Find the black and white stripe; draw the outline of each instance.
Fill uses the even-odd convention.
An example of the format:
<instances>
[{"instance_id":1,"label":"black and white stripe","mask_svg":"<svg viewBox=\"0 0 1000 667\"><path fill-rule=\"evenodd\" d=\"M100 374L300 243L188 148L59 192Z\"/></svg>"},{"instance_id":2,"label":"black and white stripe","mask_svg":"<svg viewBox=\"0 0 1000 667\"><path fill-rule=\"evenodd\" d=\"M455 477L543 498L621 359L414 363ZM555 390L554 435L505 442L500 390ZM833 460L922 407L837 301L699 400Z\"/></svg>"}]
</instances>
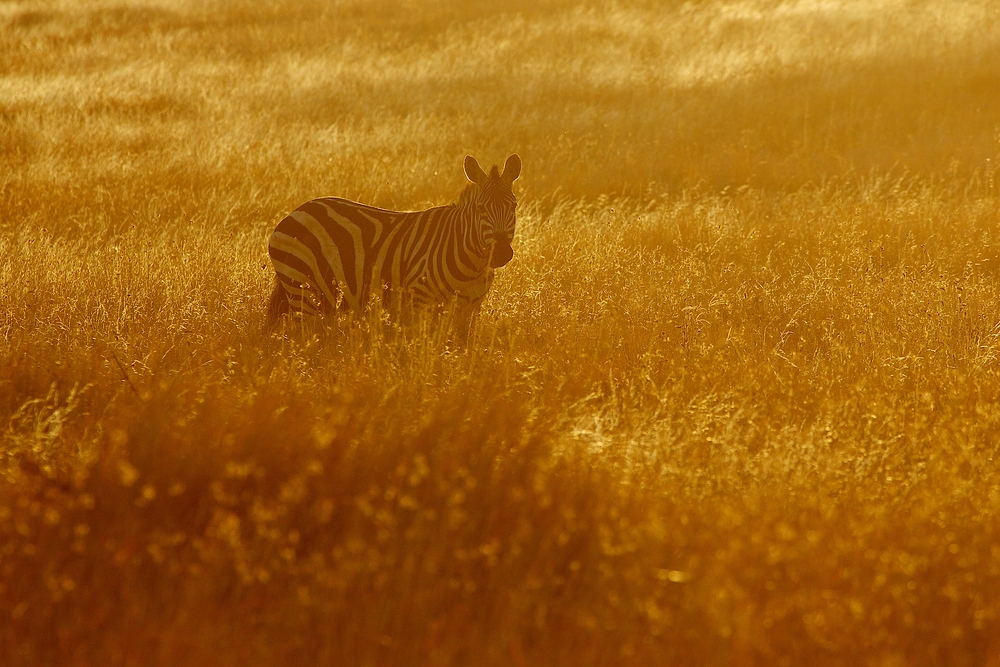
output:
<instances>
[{"instance_id":1,"label":"black and white stripe","mask_svg":"<svg viewBox=\"0 0 1000 667\"><path fill-rule=\"evenodd\" d=\"M516 201L511 184L519 176L521 165L518 155L510 155L501 174L495 165L487 175L472 156L465 157L465 172L470 182L456 203L415 212L390 211L334 197L321 198L307 202L286 216L271 235L268 250L278 279L267 313L272 324L284 313L305 314L328 313L337 309L360 311L368 304L373 282L382 289L383 306L398 309L402 303L433 304L457 300L465 329L492 284L493 270L505 265L513 256L511 244L515 226Z\"/></svg>"}]
</instances>

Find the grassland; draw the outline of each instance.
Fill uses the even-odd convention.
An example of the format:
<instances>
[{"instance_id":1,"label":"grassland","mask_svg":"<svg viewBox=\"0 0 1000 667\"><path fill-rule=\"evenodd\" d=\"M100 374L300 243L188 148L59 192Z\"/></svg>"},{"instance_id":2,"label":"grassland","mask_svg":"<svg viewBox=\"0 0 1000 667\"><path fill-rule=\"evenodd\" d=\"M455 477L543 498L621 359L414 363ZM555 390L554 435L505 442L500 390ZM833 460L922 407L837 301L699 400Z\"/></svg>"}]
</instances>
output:
<instances>
[{"instance_id":1,"label":"grassland","mask_svg":"<svg viewBox=\"0 0 1000 667\"><path fill-rule=\"evenodd\" d=\"M987 1L507 2L85 2L25 0L0 5L0 665L26 665L993 665L1000 665L1000 190L1000 11ZM456 350L440 321L402 331L376 311L359 318L262 328L272 272L266 261L266 236L283 214L309 198L330 193L403 210L452 201L461 189L464 154L488 164L516 151L524 162L514 260L499 273L471 346Z\"/></svg>"}]
</instances>

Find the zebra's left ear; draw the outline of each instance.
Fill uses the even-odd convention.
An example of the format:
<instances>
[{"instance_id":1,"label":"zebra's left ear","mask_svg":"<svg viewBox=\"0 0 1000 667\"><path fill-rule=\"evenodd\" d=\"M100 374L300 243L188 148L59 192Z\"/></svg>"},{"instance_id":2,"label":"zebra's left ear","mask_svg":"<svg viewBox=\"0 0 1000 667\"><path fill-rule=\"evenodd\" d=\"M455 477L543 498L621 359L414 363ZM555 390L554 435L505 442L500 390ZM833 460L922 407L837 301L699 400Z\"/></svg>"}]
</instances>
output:
<instances>
[{"instance_id":1,"label":"zebra's left ear","mask_svg":"<svg viewBox=\"0 0 1000 667\"><path fill-rule=\"evenodd\" d=\"M487 176L473 156L466 156L464 166L465 174L470 181L478 185L482 185L487 180Z\"/></svg>"},{"instance_id":2,"label":"zebra's left ear","mask_svg":"<svg viewBox=\"0 0 1000 667\"><path fill-rule=\"evenodd\" d=\"M506 183L511 184L518 178L521 168L521 162L519 156L516 154L512 154L505 162L503 173L501 175L501 180L505 181Z\"/></svg>"}]
</instances>

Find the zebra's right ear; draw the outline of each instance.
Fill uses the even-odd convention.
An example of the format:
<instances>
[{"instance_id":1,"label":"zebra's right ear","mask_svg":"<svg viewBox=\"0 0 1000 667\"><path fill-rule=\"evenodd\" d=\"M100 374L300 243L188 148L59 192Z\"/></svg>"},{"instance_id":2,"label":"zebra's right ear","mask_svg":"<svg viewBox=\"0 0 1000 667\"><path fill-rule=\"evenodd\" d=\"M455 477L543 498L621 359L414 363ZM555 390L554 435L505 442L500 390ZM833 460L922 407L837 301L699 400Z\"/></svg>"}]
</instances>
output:
<instances>
[{"instance_id":1,"label":"zebra's right ear","mask_svg":"<svg viewBox=\"0 0 1000 667\"><path fill-rule=\"evenodd\" d=\"M487 180L487 176L473 156L466 156L464 166L465 174L470 181L478 185L482 185Z\"/></svg>"}]
</instances>

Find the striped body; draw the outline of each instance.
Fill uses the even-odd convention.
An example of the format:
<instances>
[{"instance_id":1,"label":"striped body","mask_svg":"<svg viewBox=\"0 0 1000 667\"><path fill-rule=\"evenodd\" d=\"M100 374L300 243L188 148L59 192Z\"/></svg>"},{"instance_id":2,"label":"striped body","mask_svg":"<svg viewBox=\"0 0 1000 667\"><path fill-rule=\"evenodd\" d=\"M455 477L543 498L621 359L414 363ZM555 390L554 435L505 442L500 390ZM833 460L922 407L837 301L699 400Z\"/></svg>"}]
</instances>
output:
<instances>
[{"instance_id":1,"label":"striped body","mask_svg":"<svg viewBox=\"0 0 1000 667\"><path fill-rule=\"evenodd\" d=\"M493 280L493 269L505 264L513 254L509 243L513 235L515 201L508 179L508 166L501 177L495 166L488 177L471 158L467 158L466 171L471 181L457 203L416 212L396 212L333 197L312 200L293 211L278 224L269 241L269 252L278 281L268 314L272 322L284 312L307 314L328 313L338 308L360 311L368 304L373 286L381 291L383 306L397 311L402 304L436 304L457 301L459 313L467 320L477 311ZM519 159L512 179L519 172Z\"/></svg>"}]
</instances>

